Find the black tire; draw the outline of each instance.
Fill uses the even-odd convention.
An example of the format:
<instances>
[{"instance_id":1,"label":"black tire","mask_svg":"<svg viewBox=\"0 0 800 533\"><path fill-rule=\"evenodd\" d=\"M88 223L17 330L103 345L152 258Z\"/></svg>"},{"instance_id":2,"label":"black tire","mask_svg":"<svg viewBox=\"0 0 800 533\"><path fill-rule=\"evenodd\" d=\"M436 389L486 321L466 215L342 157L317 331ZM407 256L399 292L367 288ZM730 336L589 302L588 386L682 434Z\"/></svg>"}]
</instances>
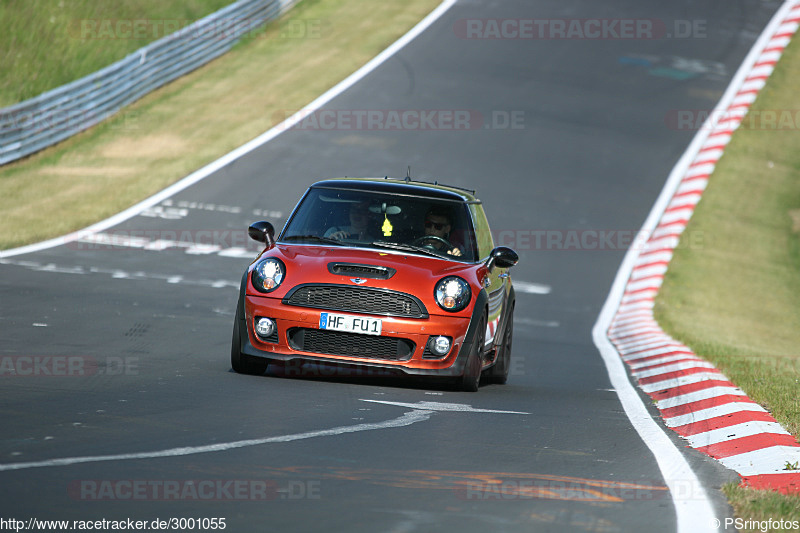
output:
<instances>
[{"instance_id":1,"label":"black tire","mask_svg":"<svg viewBox=\"0 0 800 533\"><path fill-rule=\"evenodd\" d=\"M240 309L237 309L237 313L234 322L231 347L231 366L234 371L241 374L260 375L264 374L269 364L268 360L245 355L241 353L240 322Z\"/></svg>"},{"instance_id":2,"label":"black tire","mask_svg":"<svg viewBox=\"0 0 800 533\"><path fill-rule=\"evenodd\" d=\"M505 384L508 379L513 338L513 314L514 310L513 306L508 317L503 337L503 344L498 348L500 351L496 363L488 372L489 382L497 384Z\"/></svg>"},{"instance_id":3,"label":"black tire","mask_svg":"<svg viewBox=\"0 0 800 533\"><path fill-rule=\"evenodd\" d=\"M482 352L485 339L485 335L487 319L485 315L482 315L477 326L472 346L465 367L464 371L459 381L460 389L469 392L477 392L479 388L481 378L482 360Z\"/></svg>"}]
</instances>

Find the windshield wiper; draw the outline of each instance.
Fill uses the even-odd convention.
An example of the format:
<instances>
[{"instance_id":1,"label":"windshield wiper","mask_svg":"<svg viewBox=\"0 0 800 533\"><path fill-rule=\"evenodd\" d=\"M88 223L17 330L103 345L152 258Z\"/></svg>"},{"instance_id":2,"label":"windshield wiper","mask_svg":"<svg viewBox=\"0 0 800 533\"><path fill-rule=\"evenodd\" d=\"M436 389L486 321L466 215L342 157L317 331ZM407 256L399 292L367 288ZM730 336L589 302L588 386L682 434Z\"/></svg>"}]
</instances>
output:
<instances>
[{"instance_id":1,"label":"windshield wiper","mask_svg":"<svg viewBox=\"0 0 800 533\"><path fill-rule=\"evenodd\" d=\"M346 244L334 239L308 234L310 235L293 235L285 237L282 240L286 241L291 240L311 240L319 242L323 242L327 244L332 244L340 246L346 246Z\"/></svg>"},{"instance_id":2,"label":"windshield wiper","mask_svg":"<svg viewBox=\"0 0 800 533\"><path fill-rule=\"evenodd\" d=\"M405 251L412 251L435 257L441 258L446 256L429 249L408 244L398 243L387 241L375 241L371 243L373 246Z\"/></svg>"}]
</instances>

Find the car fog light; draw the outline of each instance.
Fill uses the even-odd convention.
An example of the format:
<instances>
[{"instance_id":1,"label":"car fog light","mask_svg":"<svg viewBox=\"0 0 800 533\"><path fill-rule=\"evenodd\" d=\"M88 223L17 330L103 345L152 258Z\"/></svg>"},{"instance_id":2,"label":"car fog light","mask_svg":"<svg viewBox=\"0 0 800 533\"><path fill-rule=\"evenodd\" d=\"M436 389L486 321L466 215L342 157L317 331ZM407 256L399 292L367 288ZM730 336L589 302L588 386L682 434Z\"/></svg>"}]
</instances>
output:
<instances>
[{"instance_id":1,"label":"car fog light","mask_svg":"<svg viewBox=\"0 0 800 533\"><path fill-rule=\"evenodd\" d=\"M255 330L259 337L266 338L270 337L274 333L276 329L275 323L272 319L268 318L260 318L256 320Z\"/></svg>"},{"instance_id":2,"label":"car fog light","mask_svg":"<svg viewBox=\"0 0 800 533\"><path fill-rule=\"evenodd\" d=\"M432 349L436 354L441 355L445 355L450 349L451 343L449 337L439 336L433 340Z\"/></svg>"}]
</instances>

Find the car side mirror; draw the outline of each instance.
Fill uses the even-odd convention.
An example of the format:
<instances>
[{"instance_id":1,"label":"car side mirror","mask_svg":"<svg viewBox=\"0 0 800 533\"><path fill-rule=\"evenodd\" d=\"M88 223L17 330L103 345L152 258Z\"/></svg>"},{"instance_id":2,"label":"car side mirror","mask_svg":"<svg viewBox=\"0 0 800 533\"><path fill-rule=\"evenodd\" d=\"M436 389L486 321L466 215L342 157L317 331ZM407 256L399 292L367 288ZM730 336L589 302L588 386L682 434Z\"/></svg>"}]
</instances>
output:
<instances>
[{"instance_id":1,"label":"car side mirror","mask_svg":"<svg viewBox=\"0 0 800 533\"><path fill-rule=\"evenodd\" d=\"M253 239L259 242L265 243L268 247L275 243L274 236L275 231L272 224L266 221L259 221L250 225L248 229L248 235Z\"/></svg>"},{"instance_id":2,"label":"car side mirror","mask_svg":"<svg viewBox=\"0 0 800 533\"><path fill-rule=\"evenodd\" d=\"M502 268L510 268L517 264L519 257L515 251L507 247L502 246L498 246L491 251L490 256L486 263L486 267L491 271L496 266Z\"/></svg>"}]
</instances>

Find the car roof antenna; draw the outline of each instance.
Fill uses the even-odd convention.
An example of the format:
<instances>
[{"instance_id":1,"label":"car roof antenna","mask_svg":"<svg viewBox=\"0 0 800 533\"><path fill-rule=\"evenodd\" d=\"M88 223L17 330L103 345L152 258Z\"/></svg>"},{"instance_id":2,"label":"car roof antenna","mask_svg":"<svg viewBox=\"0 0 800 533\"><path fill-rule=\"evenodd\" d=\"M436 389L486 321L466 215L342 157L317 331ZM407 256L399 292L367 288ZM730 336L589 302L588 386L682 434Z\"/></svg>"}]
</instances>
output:
<instances>
[{"instance_id":1,"label":"car roof antenna","mask_svg":"<svg viewBox=\"0 0 800 533\"><path fill-rule=\"evenodd\" d=\"M411 177L410 175L411 171L410 164L407 168L407 175L405 179L406 182L410 182L411 181Z\"/></svg>"}]
</instances>

